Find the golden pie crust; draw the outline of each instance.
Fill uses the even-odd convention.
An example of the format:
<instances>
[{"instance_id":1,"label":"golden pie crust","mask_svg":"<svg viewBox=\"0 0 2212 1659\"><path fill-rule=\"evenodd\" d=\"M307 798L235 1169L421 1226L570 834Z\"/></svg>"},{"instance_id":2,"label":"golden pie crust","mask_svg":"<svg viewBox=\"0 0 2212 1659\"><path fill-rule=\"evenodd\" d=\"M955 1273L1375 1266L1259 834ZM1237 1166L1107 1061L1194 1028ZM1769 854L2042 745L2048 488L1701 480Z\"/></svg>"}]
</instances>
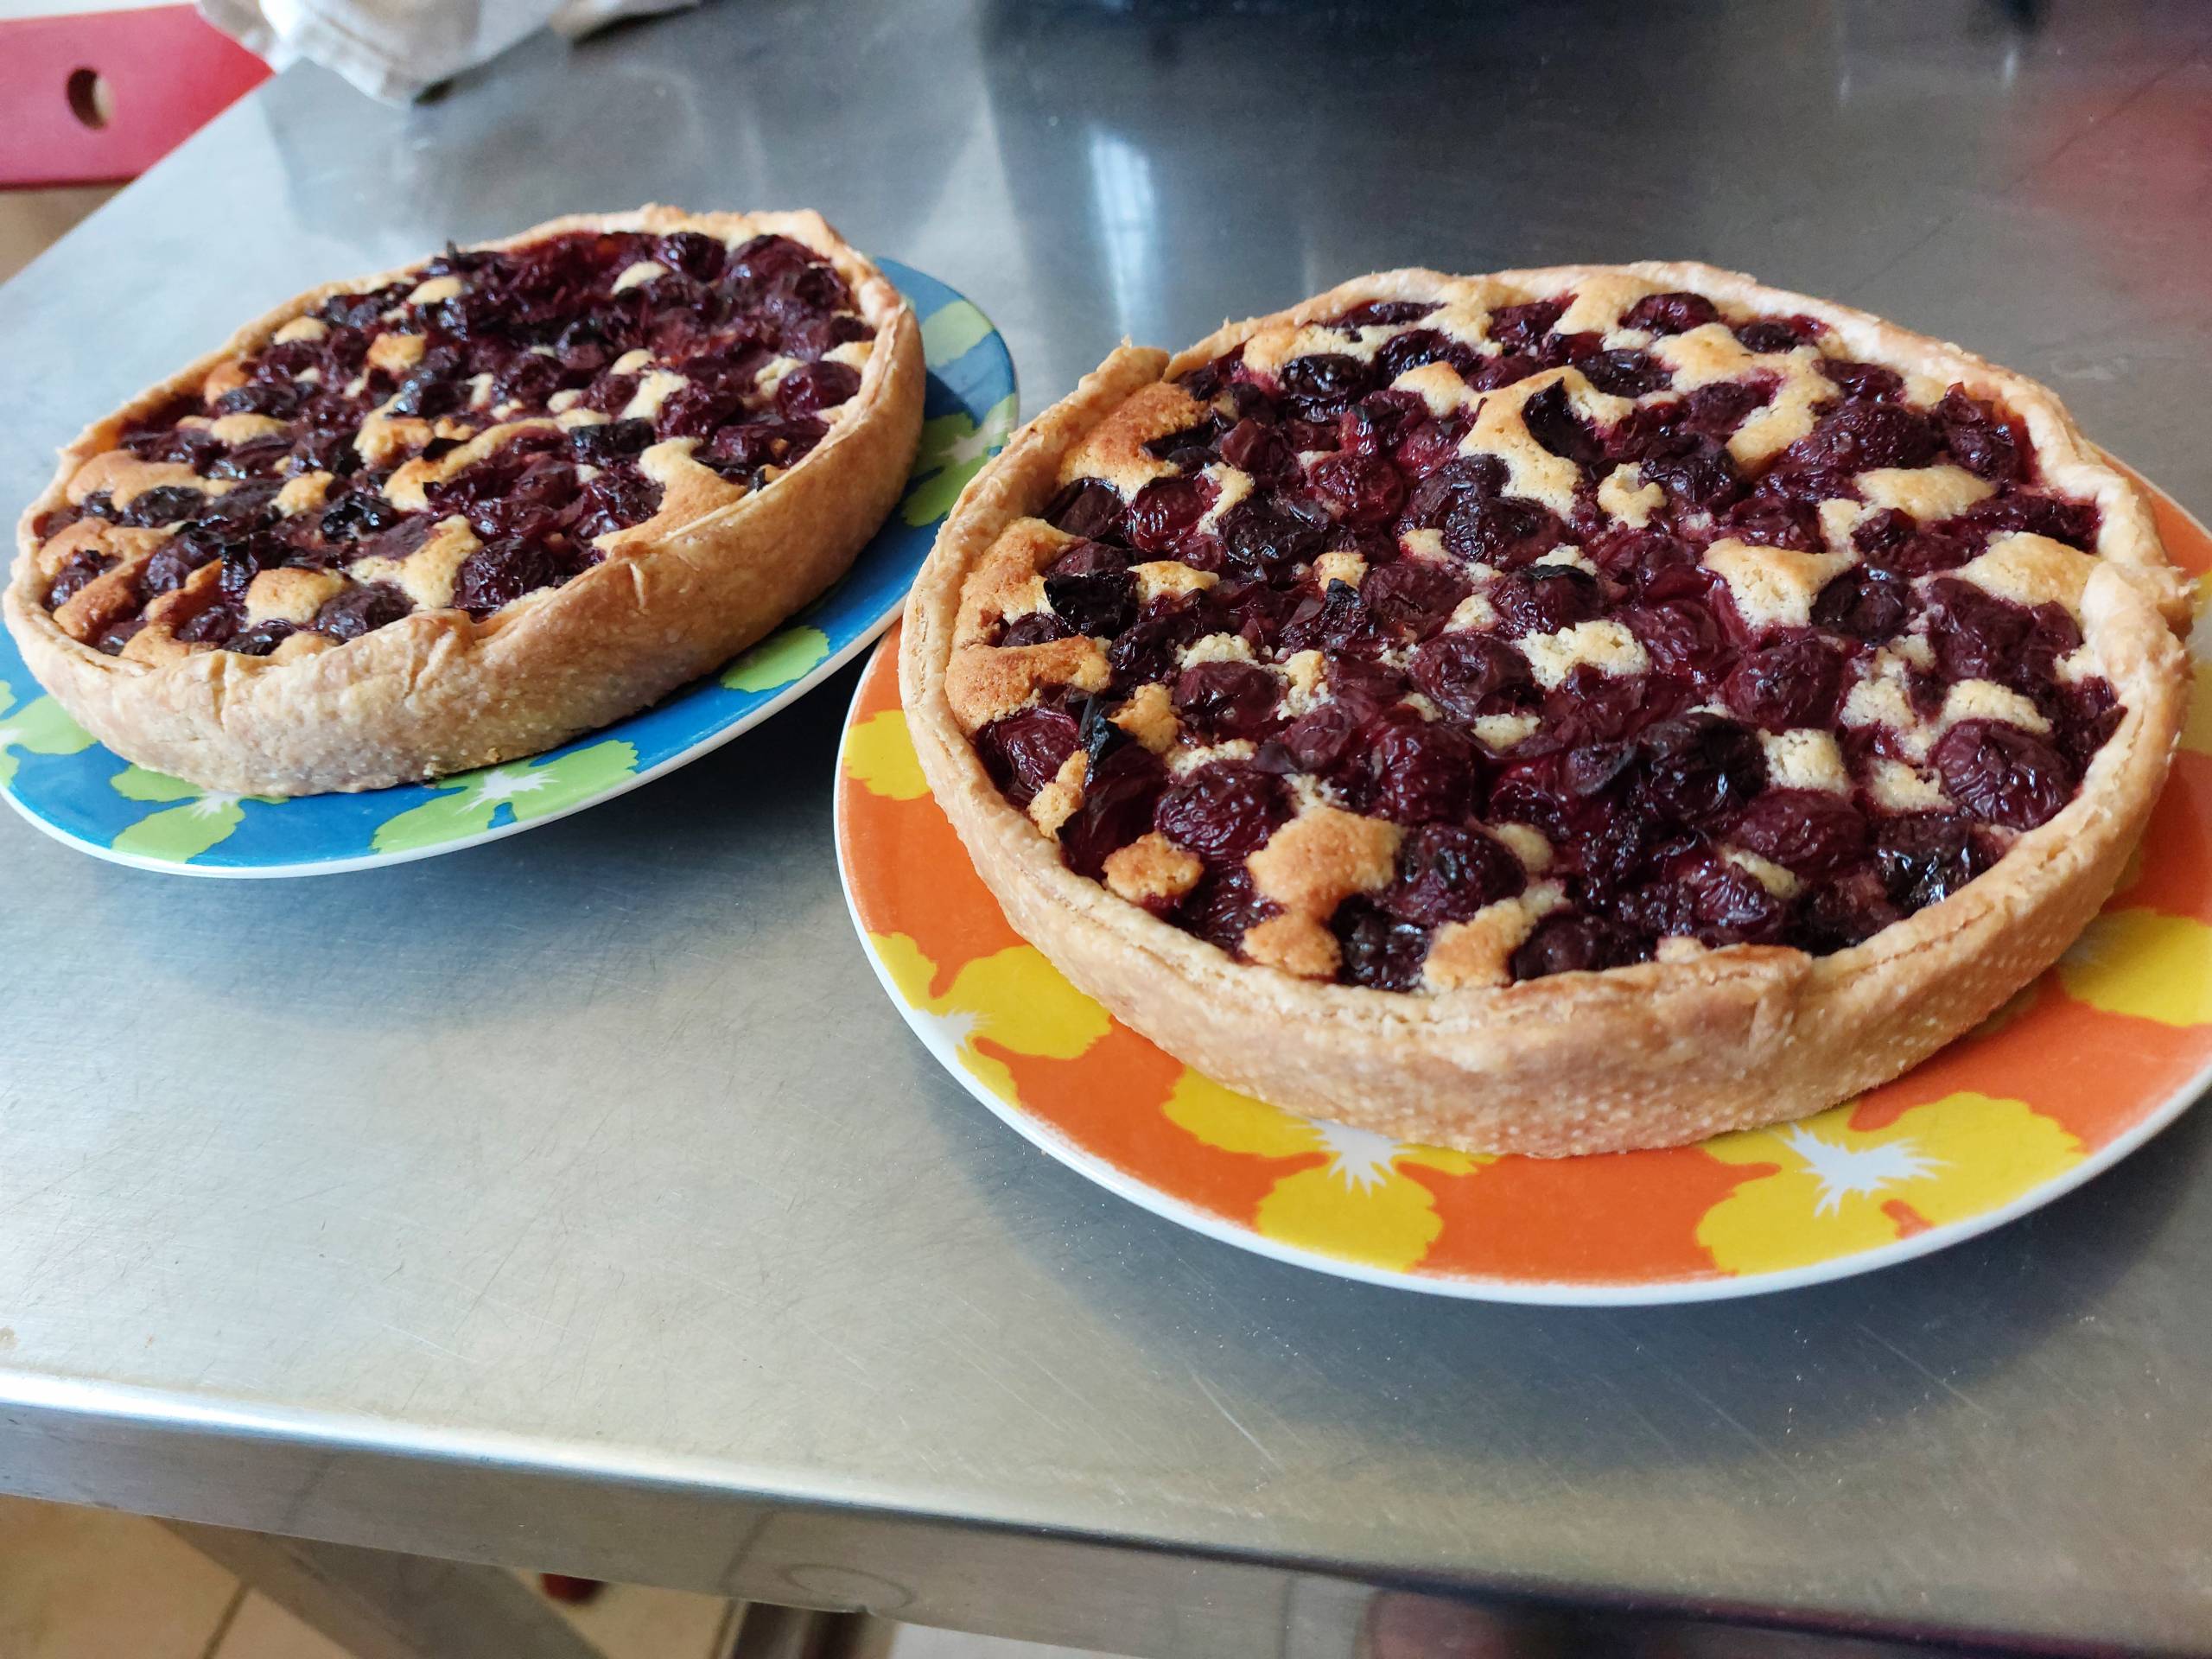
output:
<instances>
[{"instance_id":1,"label":"golden pie crust","mask_svg":"<svg viewBox=\"0 0 2212 1659\"><path fill-rule=\"evenodd\" d=\"M2084 439L2052 393L2037 384L1877 318L1696 264L1535 269L1465 279L1414 269L1360 277L1283 313L1228 326L1179 356L1125 346L1023 431L962 495L909 599L901 650L901 690L916 748L931 788L1014 927L1120 1019L1198 1071L1276 1104L1415 1142L1548 1156L1669 1146L1808 1115L1897 1076L1981 1020L2056 959L2110 893L2162 788L2184 713L2186 585L2165 561L2145 493ZM1245 936L1247 955L1275 954L1282 969L1240 961L1109 891L1143 895L1179 874L1141 842L1102 886L1065 866L1055 842L993 785L969 740L980 715L1026 693L1001 670L961 662L956 638L1008 593L1007 573L974 581L1010 524L1038 512L1070 475L1157 473L1141 442L1190 423L1190 400L1170 381L1236 346L1382 299L1519 304L1596 286L1637 293L1688 289L1741 312L1817 318L1856 357L1998 400L2027 424L2049 488L2100 508L2099 555L2078 606L2084 639L2126 712L2071 801L1961 890L1829 957L1773 946L1662 947L1657 961L1528 981L1399 994L1299 977L1314 944L1291 913ZM1480 916L1429 959L1429 982L1497 953ZM1326 885L1375 851L1352 845L1301 873ZM1306 814L1306 839L1360 838ZM1081 639L1038 648L1081 656Z\"/></svg>"},{"instance_id":2,"label":"golden pie crust","mask_svg":"<svg viewBox=\"0 0 2212 1659\"><path fill-rule=\"evenodd\" d=\"M710 474L672 480L654 517L624 530L606 559L560 586L528 594L478 622L461 609L423 610L320 653L285 658L203 649L153 664L105 655L66 633L41 603L52 573L41 569L33 524L64 503L70 480L114 447L132 420L166 406L334 295L377 289L415 268L323 284L264 315L214 352L90 426L62 452L54 480L22 516L4 617L34 674L87 730L125 759L215 790L280 796L372 789L481 766L541 751L634 712L751 645L840 577L900 496L918 444L925 381L919 330L910 308L883 275L813 212L696 214L651 205L631 213L562 217L481 247L505 249L569 232L696 232L733 242L773 232L808 245L836 269L875 337L856 393L836 410L828 435L784 476L744 494Z\"/></svg>"}]
</instances>

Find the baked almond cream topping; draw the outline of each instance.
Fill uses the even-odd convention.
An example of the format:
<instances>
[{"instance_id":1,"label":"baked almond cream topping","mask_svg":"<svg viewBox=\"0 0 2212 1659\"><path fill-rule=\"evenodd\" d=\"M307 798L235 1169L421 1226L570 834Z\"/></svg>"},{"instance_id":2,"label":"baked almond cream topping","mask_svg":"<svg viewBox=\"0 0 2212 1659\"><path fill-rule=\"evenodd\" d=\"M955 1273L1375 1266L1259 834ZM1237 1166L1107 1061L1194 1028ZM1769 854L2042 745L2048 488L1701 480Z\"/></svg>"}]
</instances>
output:
<instances>
[{"instance_id":1,"label":"baked almond cream topping","mask_svg":"<svg viewBox=\"0 0 2212 1659\"><path fill-rule=\"evenodd\" d=\"M1588 667L1610 676L1624 676L1645 672L1650 663L1643 644L1627 626L1608 619L1578 623L1553 633L1527 636L1517 643L1538 684L1548 689L1561 685L1578 667Z\"/></svg>"},{"instance_id":2,"label":"baked almond cream topping","mask_svg":"<svg viewBox=\"0 0 2212 1659\"><path fill-rule=\"evenodd\" d=\"M1808 626L1813 601L1831 579L1856 561L1847 555L1802 552L1787 549L1751 546L1730 537L1713 544L1706 552L1702 563L1726 581L1738 613L1755 627Z\"/></svg>"}]
</instances>

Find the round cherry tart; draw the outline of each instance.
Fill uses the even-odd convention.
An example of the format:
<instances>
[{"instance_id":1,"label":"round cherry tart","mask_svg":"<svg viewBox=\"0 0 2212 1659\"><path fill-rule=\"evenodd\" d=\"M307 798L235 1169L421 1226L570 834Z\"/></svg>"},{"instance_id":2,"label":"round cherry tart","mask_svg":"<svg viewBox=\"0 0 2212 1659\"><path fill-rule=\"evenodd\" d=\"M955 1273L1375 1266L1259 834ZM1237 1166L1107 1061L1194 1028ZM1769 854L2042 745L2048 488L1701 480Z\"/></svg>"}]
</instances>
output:
<instances>
[{"instance_id":1,"label":"round cherry tart","mask_svg":"<svg viewBox=\"0 0 2212 1659\"><path fill-rule=\"evenodd\" d=\"M35 674L89 730L126 758L218 790L282 795L379 787L532 753L633 712L754 642L841 575L899 496L918 442L925 382L918 327L895 288L815 213L692 215L658 206L625 215L557 219L503 242L447 251L404 270L319 287L246 326L224 346L86 429L22 519L5 618Z\"/></svg>"},{"instance_id":2,"label":"round cherry tart","mask_svg":"<svg viewBox=\"0 0 2212 1659\"><path fill-rule=\"evenodd\" d=\"M927 779L1014 925L1119 1017L1192 1066L1281 1105L1434 1145L1553 1155L1677 1144L1810 1113L1897 1075L1979 1020L2051 963L2107 898L2164 780L2184 707L2184 583L2166 563L2143 493L2091 447L2043 386L1871 316L1701 265L1645 264L1454 277L1414 270L1362 277L1283 313L1228 327L1181 355L1126 347L1025 430L962 499L908 604L903 692Z\"/></svg>"}]
</instances>

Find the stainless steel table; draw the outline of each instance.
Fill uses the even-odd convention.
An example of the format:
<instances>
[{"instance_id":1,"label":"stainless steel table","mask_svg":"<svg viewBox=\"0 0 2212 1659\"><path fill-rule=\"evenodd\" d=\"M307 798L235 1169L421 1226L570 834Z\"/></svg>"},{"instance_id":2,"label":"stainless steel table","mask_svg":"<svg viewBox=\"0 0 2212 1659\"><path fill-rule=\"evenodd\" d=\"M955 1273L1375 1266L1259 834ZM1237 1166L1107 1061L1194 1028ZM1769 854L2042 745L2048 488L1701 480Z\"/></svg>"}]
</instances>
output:
<instances>
[{"instance_id":1,"label":"stainless steel table","mask_svg":"<svg viewBox=\"0 0 2212 1659\"><path fill-rule=\"evenodd\" d=\"M829 766L849 677L700 765L604 808L492 848L375 874L274 885L181 881L105 867L0 823L0 1486L227 1526L838 1606L1170 1656L1344 1652L1374 1586L2060 1647L2212 1649L2212 1116L2199 1115L2084 1192L1989 1238L1878 1276L1764 1301L1617 1313L1460 1306L1335 1281L1241 1255L1137 1212L1040 1158L943 1077L877 991L842 912L830 843ZM375 107L323 73L292 71L227 114L0 293L0 498L25 500L77 423L308 282L570 211L634 204L817 205L857 241L943 275L1005 327L1034 410L1125 334L1170 344L1370 267L1695 254L1866 305L2050 379L2095 435L2200 508L2212 502L2204 389L2212 369L2212 16L2184 4L1512 8L729 3L582 46L531 43L411 111Z\"/></svg>"}]
</instances>

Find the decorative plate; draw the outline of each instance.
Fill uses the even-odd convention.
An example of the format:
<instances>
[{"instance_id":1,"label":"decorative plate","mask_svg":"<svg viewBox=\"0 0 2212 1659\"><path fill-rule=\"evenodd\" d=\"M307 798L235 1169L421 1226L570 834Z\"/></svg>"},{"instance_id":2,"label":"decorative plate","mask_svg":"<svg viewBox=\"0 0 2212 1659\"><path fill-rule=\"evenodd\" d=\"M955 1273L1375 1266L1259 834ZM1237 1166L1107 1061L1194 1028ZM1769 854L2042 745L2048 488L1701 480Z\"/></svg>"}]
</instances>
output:
<instances>
[{"instance_id":1,"label":"decorative plate","mask_svg":"<svg viewBox=\"0 0 2212 1659\"><path fill-rule=\"evenodd\" d=\"M920 320L929 379L919 450L906 497L839 583L772 636L713 674L637 715L541 755L412 786L290 799L228 796L129 765L94 741L35 683L6 633L0 632L0 792L37 828L94 855L140 868L198 875L249 877L335 873L454 851L541 825L632 789L726 743L786 706L854 657L890 622L959 491L1014 430L1017 403L1014 367L1004 341L977 307L942 283L891 260L877 262L912 303Z\"/></svg>"},{"instance_id":2,"label":"decorative plate","mask_svg":"<svg viewBox=\"0 0 2212 1659\"><path fill-rule=\"evenodd\" d=\"M1807 1120L1681 1148L1549 1160L1438 1150L1290 1114L1208 1080L1115 1020L1010 929L928 792L898 702L895 631L878 651L859 685L840 752L836 830L847 897L879 979L930 1052L997 1115L1069 1166L1161 1216L1264 1255L1354 1279L1486 1300L1595 1305L1689 1301L1783 1289L1864 1272L1958 1243L2048 1202L2107 1167L2181 1115L2212 1070L2212 661L2199 656L2193 715L2142 849L2110 902L2061 963L1974 1031L1898 1081ZM2175 563L2198 577L2201 619L2212 563L2212 534L2158 494L2159 524Z\"/></svg>"}]
</instances>

